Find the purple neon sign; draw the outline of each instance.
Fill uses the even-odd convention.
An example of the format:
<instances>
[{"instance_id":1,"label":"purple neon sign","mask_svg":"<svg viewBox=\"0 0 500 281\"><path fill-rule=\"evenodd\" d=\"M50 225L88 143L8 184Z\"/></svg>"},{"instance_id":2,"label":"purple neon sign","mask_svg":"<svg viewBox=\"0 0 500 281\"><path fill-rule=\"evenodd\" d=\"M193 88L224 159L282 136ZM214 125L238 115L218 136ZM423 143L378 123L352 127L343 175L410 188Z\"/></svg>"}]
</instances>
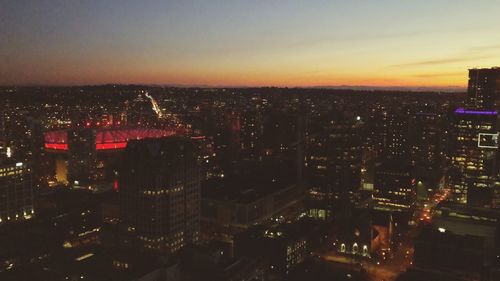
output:
<instances>
[{"instance_id":1,"label":"purple neon sign","mask_svg":"<svg viewBox=\"0 0 500 281\"><path fill-rule=\"evenodd\" d=\"M463 108L457 108L455 111L456 114L465 114L482 115L496 115L499 113L496 111L489 111L471 110L467 110Z\"/></svg>"}]
</instances>

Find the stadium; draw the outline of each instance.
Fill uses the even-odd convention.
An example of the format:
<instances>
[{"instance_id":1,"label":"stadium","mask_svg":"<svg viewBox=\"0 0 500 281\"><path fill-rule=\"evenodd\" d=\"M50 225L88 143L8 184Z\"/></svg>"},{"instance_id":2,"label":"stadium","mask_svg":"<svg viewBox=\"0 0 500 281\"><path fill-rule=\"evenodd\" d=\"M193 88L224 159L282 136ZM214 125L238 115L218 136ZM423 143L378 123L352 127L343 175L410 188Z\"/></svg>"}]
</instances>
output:
<instances>
[{"instance_id":1,"label":"stadium","mask_svg":"<svg viewBox=\"0 0 500 281\"><path fill-rule=\"evenodd\" d=\"M93 126L91 127L83 127L64 129L49 130L44 133L44 147L46 152L50 155L52 160L50 166L54 167L53 177L48 180L49 186L70 186L74 188L81 188L97 190L112 186L116 176L116 169L120 162L120 152L124 150L130 140L137 140L149 138L159 138L186 134L185 130L181 127L167 127L161 128L137 127L113 127Z\"/></svg>"},{"instance_id":2,"label":"stadium","mask_svg":"<svg viewBox=\"0 0 500 281\"><path fill-rule=\"evenodd\" d=\"M86 135L95 140L95 151L110 151L123 149L126 147L128 140L138 140L146 138L157 138L166 137L178 134L178 130L168 128L164 129L150 128L95 128L87 130L80 130L79 135ZM73 142L69 139L69 135L74 131L60 130L56 130L50 131L44 133L45 143L45 149L49 151L67 151L71 149L71 145ZM89 134L84 134L85 131L89 132Z\"/></svg>"}]
</instances>

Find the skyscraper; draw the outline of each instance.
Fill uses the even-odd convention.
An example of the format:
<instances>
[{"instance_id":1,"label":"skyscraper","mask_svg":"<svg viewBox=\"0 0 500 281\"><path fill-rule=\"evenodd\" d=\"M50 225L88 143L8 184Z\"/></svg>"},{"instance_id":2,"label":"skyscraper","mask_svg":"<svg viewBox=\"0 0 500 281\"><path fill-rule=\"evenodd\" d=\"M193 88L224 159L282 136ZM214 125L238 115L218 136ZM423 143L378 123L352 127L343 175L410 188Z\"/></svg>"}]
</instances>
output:
<instances>
[{"instance_id":1,"label":"skyscraper","mask_svg":"<svg viewBox=\"0 0 500 281\"><path fill-rule=\"evenodd\" d=\"M459 108L455 110L454 135L454 152L452 156L451 183L455 201L471 205L486 206L492 206L493 196L498 188L498 123L498 106L500 87L500 68L493 68L489 69L469 69L469 83L465 108Z\"/></svg>"},{"instance_id":2,"label":"skyscraper","mask_svg":"<svg viewBox=\"0 0 500 281\"><path fill-rule=\"evenodd\" d=\"M134 232L140 243L144 248L157 250L167 253L173 253L185 245L198 241L200 222L200 173L195 146L187 139L176 137L157 139L147 139L129 142L124 153L123 164L120 173L120 191L122 195L122 208L124 220L130 232Z\"/></svg>"},{"instance_id":3,"label":"skyscraper","mask_svg":"<svg viewBox=\"0 0 500 281\"><path fill-rule=\"evenodd\" d=\"M68 164L68 175L71 184L78 185L83 184L81 185L90 184L95 179L96 163L96 153L95 142L96 134L95 130L89 129L76 129L68 132L68 144L70 148L70 152Z\"/></svg>"},{"instance_id":4,"label":"skyscraper","mask_svg":"<svg viewBox=\"0 0 500 281\"><path fill-rule=\"evenodd\" d=\"M424 112L420 111L412 114L410 121L410 153L412 165L419 169L430 172L441 164L442 139L443 129L441 115L433 112Z\"/></svg>"},{"instance_id":5,"label":"skyscraper","mask_svg":"<svg viewBox=\"0 0 500 281\"><path fill-rule=\"evenodd\" d=\"M469 70L469 77L466 106L469 108L473 108L479 110L489 110L498 109L500 105L500 68L496 67L494 68L472 69Z\"/></svg>"},{"instance_id":6,"label":"skyscraper","mask_svg":"<svg viewBox=\"0 0 500 281\"><path fill-rule=\"evenodd\" d=\"M385 132L385 146L384 153L386 158L398 160L402 158L408 158L410 153L408 138L409 131L408 122L408 118L400 114L392 114L387 117L387 128Z\"/></svg>"},{"instance_id":7,"label":"skyscraper","mask_svg":"<svg viewBox=\"0 0 500 281\"><path fill-rule=\"evenodd\" d=\"M496 123L498 116L497 111L467 110L460 108L455 111L454 154L452 158L452 173L451 186L457 202L475 205L490 205L496 177L498 173L496 164L497 160L497 153L498 145L493 139L498 136Z\"/></svg>"},{"instance_id":8,"label":"skyscraper","mask_svg":"<svg viewBox=\"0 0 500 281\"><path fill-rule=\"evenodd\" d=\"M0 158L0 224L25 219L29 219L34 215L33 196L33 189L30 170L27 165L21 162L17 162L11 158Z\"/></svg>"},{"instance_id":9,"label":"skyscraper","mask_svg":"<svg viewBox=\"0 0 500 281\"><path fill-rule=\"evenodd\" d=\"M307 167L306 171L311 184L310 197L310 201L312 209L328 216L328 205L332 205L333 201L340 200L344 202L354 202L358 191L361 185L361 167L362 145L361 137L363 125L362 121L355 118L357 117L343 118L333 118L328 122L323 122L313 119L311 123L313 124L310 132L308 150L306 161Z\"/></svg>"}]
</instances>

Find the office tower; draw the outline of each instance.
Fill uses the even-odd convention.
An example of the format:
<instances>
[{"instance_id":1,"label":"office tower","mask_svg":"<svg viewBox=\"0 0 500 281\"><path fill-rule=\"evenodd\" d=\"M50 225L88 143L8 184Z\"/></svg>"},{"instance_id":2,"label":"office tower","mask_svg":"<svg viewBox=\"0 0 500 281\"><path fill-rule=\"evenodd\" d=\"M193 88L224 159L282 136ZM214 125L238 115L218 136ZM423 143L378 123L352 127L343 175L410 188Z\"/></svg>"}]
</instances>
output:
<instances>
[{"instance_id":1,"label":"office tower","mask_svg":"<svg viewBox=\"0 0 500 281\"><path fill-rule=\"evenodd\" d=\"M51 166L49 159L46 155L46 150L44 149L45 141L44 143L43 123L36 119L30 119L30 132L31 150L30 161L32 169L32 173L33 185L38 187L47 185L47 181L44 177L44 175L50 174Z\"/></svg>"},{"instance_id":2,"label":"office tower","mask_svg":"<svg viewBox=\"0 0 500 281\"><path fill-rule=\"evenodd\" d=\"M367 116L365 122L366 126L365 135L364 145L367 151L372 151L375 156L383 154L384 148L384 143L386 132L387 124L387 111L381 104L380 106L372 108L367 112Z\"/></svg>"},{"instance_id":3,"label":"office tower","mask_svg":"<svg viewBox=\"0 0 500 281\"><path fill-rule=\"evenodd\" d=\"M439 186L443 179L443 169L445 157L444 149L446 142L445 136L447 136L444 119L442 115L438 113L432 108L424 108L418 110L411 115L409 127L410 157L411 163L417 183L418 190L417 194L420 199L425 200L429 191L436 190Z\"/></svg>"},{"instance_id":4,"label":"office tower","mask_svg":"<svg viewBox=\"0 0 500 281\"><path fill-rule=\"evenodd\" d=\"M500 68L469 69L469 78L467 96L466 107L481 110L490 110L499 109L500 103Z\"/></svg>"},{"instance_id":5,"label":"office tower","mask_svg":"<svg viewBox=\"0 0 500 281\"><path fill-rule=\"evenodd\" d=\"M371 109L367 114L365 138L365 147L369 150L375 152L377 156L380 156L386 158L397 159L403 157L408 157L410 149L408 139L409 131L409 127L407 115L399 112L390 112L381 105L376 108Z\"/></svg>"},{"instance_id":6,"label":"office tower","mask_svg":"<svg viewBox=\"0 0 500 281\"><path fill-rule=\"evenodd\" d=\"M440 164L441 160L442 136L443 132L442 119L441 115L428 111L420 111L412 114L410 121L410 150L412 165L420 169L430 172Z\"/></svg>"},{"instance_id":7,"label":"office tower","mask_svg":"<svg viewBox=\"0 0 500 281\"><path fill-rule=\"evenodd\" d=\"M414 204L416 197L416 183L411 171L412 169L409 163L392 161L386 161L375 168L374 183L374 196L380 208L391 210L398 210L402 211L407 210Z\"/></svg>"},{"instance_id":8,"label":"office tower","mask_svg":"<svg viewBox=\"0 0 500 281\"><path fill-rule=\"evenodd\" d=\"M395 159L404 158L408 157L409 153L409 147L408 138L409 130L407 117L405 117L399 114L390 114L387 118L387 130L385 133L385 137L384 142L385 146L384 153L387 158Z\"/></svg>"},{"instance_id":9,"label":"office tower","mask_svg":"<svg viewBox=\"0 0 500 281\"><path fill-rule=\"evenodd\" d=\"M311 185L310 198L314 208L320 210L320 216L324 217L325 211L332 202L339 199L346 200L345 202L354 201L356 193L359 189L361 184L361 168L362 142L361 138L362 122L355 117L345 118L341 118L329 119L327 123L319 120L311 119L311 126L308 144L308 155L306 158L306 171Z\"/></svg>"},{"instance_id":10,"label":"office tower","mask_svg":"<svg viewBox=\"0 0 500 281\"><path fill-rule=\"evenodd\" d=\"M68 175L70 183L74 185L80 185L89 184L95 181L97 160L95 143L96 135L95 130L89 129L76 129L68 132L69 161L68 162Z\"/></svg>"},{"instance_id":11,"label":"office tower","mask_svg":"<svg viewBox=\"0 0 500 281\"><path fill-rule=\"evenodd\" d=\"M455 201L472 205L482 206L491 204L495 182L498 175L497 158L498 143L497 140L498 136L497 125L498 113L495 111L489 111L458 108L455 112L454 153L452 157L451 186L454 196Z\"/></svg>"},{"instance_id":12,"label":"office tower","mask_svg":"<svg viewBox=\"0 0 500 281\"><path fill-rule=\"evenodd\" d=\"M124 215L124 220L130 232L134 232L140 243L144 248L157 250L166 253L173 253L186 244L193 243L198 240L200 223L200 174L195 147L191 141L183 138L174 137L155 139L147 139L129 142L123 156L123 163L120 172L120 190L122 197L122 211Z\"/></svg>"},{"instance_id":13,"label":"office tower","mask_svg":"<svg viewBox=\"0 0 500 281\"><path fill-rule=\"evenodd\" d=\"M256 109L253 109L242 112L241 117L241 144L242 154L244 158L251 159L259 159L263 145L262 142L263 129L262 118L262 112Z\"/></svg>"},{"instance_id":14,"label":"office tower","mask_svg":"<svg viewBox=\"0 0 500 281\"><path fill-rule=\"evenodd\" d=\"M15 161L13 158L0 158L0 224L17 221L20 220L29 219L34 215L33 196L33 189L30 168L24 163Z\"/></svg>"},{"instance_id":15,"label":"office tower","mask_svg":"<svg viewBox=\"0 0 500 281\"><path fill-rule=\"evenodd\" d=\"M465 108L459 108L455 110L454 137L454 152L452 156L452 167L450 177L450 181L455 201L478 206L490 206L497 201L494 197L500 187L498 180L499 173L498 168L498 110L497 112L500 88L500 68L492 68L490 69L470 69L467 97Z\"/></svg>"},{"instance_id":16,"label":"office tower","mask_svg":"<svg viewBox=\"0 0 500 281\"><path fill-rule=\"evenodd\" d=\"M404 211L409 209L415 201L415 182L410 159L411 154L409 136L410 136L408 114L401 112L386 114L386 127L383 132L383 140L384 148L382 161L375 164L374 170L373 189L373 196L379 208L386 210L393 210Z\"/></svg>"}]
</instances>

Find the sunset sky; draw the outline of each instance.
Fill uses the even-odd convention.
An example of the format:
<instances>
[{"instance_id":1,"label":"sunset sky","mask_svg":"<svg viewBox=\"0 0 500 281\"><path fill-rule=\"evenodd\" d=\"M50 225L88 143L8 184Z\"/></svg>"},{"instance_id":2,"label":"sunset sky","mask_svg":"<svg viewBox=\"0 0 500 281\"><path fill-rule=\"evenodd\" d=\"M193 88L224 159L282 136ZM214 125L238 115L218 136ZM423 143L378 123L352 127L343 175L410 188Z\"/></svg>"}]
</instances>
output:
<instances>
[{"instance_id":1,"label":"sunset sky","mask_svg":"<svg viewBox=\"0 0 500 281\"><path fill-rule=\"evenodd\" d=\"M395 0L391 1L331 0L245 0L202 0L198 1L178 0L0 0L0 85L44 84L71 85L114 83L141 83L228 86L307 86L336 85L461 87L467 85L467 68L500 66L500 0L431 0L425 1Z\"/></svg>"}]
</instances>

